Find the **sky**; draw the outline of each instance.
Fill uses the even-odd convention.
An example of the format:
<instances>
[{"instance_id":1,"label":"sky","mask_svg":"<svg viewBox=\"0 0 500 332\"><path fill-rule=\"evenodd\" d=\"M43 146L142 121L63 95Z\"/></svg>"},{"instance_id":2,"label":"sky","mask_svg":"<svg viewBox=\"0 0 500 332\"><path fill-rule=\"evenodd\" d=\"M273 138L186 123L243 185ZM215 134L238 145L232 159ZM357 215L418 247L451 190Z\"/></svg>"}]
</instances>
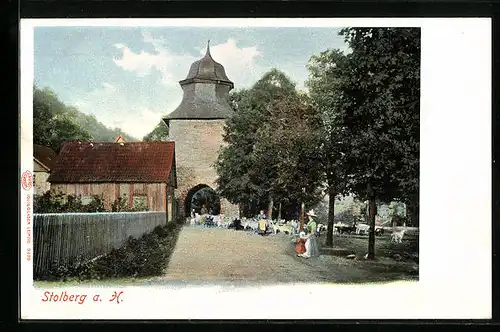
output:
<instances>
[{"instance_id":1,"label":"sky","mask_svg":"<svg viewBox=\"0 0 500 332\"><path fill-rule=\"evenodd\" d=\"M347 46L338 34L340 28L265 28L261 27L241 28L216 27L35 27L34 32L34 80L37 87L42 88L47 87L54 91L65 104L77 107L82 113L91 114L108 127L119 127L127 133L139 139L151 131L162 118L176 108L182 99L182 90L178 82L185 79L192 63L204 56L209 39L212 58L224 66L228 77L234 83L235 89L249 88L268 70L276 68L286 73L297 85L297 89L304 89L304 82L308 76L306 65L311 56L329 49L347 50Z\"/></svg>"}]
</instances>

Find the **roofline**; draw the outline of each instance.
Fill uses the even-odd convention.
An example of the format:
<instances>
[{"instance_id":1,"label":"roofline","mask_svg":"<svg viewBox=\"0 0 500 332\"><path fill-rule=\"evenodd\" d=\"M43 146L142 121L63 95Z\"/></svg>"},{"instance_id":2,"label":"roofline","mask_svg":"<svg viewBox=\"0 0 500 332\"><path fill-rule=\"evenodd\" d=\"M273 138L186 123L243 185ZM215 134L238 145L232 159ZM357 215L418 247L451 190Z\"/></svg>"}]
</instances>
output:
<instances>
[{"instance_id":1,"label":"roofline","mask_svg":"<svg viewBox=\"0 0 500 332\"><path fill-rule=\"evenodd\" d=\"M234 83L230 81L226 80L216 80L208 79L192 78L188 78L190 79L185 79L178 82L181 86L194 83L199 83L214 84L218 84L230 86L232 90L234 87Z\"/></svg>"},{"instance_id":2,"label":"roofline","mask_svg":"<svg viewBox=\"0 0 500 332\"><path fill-rule=\"evenodd\" d=\"M33 157L35 161L36 161L44 168L49 172L50 172L50 168L43 163L38 159L35 157Z\"/></svg>"}]
</instances>

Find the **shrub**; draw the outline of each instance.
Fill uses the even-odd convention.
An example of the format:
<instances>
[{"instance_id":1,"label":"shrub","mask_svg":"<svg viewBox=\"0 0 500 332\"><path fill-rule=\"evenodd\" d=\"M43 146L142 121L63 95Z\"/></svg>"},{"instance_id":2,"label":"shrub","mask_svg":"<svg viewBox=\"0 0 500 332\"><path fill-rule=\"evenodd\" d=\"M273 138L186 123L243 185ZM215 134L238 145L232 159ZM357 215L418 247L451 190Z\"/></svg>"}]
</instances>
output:
<instances>
[{"instance_id":1,"label":"shrub","mask_svg":"<svg viewBox=\"0 0 500 332\"><path fill-rule=\"evenodd\" d=\"M49 191L41 195L35 195L33 199L33 208L35 213L85 213L106 212L103 196L93 195L87 204L83 204L81 196L67 195L60 192ZM129 208L127 200L125 196L121 196L111 204L111 212L129 212L144 211L148 209L145 206L133 208Z\"/></svg>"},{"instance_id":2,"label":"shrub","mask_svg":"<svg viewBox=\"0 0 500 332\"><path fill-rule=\"evenodd\" d=\"M35 279L42 280L56 280L65 281L74 279L79 280L105 279L127 277L148 277L161 275L168 264L169 258L175 247L178 235L183 225L179 222L170 222L165 225L158 226L152 231L143 235L139 238L129 237L127 240L120 248L111 250L109 253L92 261L81 262L77 262L70 268L60 266L53 270L48 272L45 276L35 276Z\"/></svg>"}]
</instances>

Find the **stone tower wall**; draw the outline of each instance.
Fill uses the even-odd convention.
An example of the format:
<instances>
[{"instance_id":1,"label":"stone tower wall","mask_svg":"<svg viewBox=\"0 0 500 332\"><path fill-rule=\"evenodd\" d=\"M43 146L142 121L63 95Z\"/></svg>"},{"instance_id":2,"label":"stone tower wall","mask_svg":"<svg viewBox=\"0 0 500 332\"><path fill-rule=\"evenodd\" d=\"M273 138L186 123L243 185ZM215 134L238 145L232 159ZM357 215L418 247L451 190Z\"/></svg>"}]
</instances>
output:
<instances>
[{"instance_id":1,"label":"stone tower wall","mask_svg":"<svg viewBox=\"0 0 500 332\"><path fill-rule=\"evenodd\" d=\"M197 185L204 184L216 190L216 184L217 174L213 165L217 159L219 151L223 143L222 135L224 131L225 120L221 119L204 119L202 120L170 120L169 139L175 142L176 167L178 188L175 191L175 197L179 198L180 208L180 214L184 216L184 200L189 190ZM237 206L231 204L224 199L221 199L221 210L224 215L232 217L237 217L239 212Z\"/></svg>"}]
</instances>

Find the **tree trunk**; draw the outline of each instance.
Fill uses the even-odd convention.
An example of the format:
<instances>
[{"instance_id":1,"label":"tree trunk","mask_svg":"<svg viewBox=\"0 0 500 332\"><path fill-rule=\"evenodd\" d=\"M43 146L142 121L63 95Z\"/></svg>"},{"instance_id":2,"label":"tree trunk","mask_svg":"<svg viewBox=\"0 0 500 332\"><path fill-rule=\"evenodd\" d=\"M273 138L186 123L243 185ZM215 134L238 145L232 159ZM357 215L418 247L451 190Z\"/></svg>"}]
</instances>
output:
<instances>
[{"instance_id":1,"label":"tree trunk","mask_svg":"<svg viewBox=\"0 0 500 332\"><path fill-rule=\"evenodd\" d=\"M279 205L278 218L278 220L281 220L281 212L282 208L282 204L280 201Z\"/></svg>"},{"instance_id":2,"label":"tree trunk","mask_svg":"<svg viewBox=\"0 0 500 332\"><path fill-rule=\"evenodd\" d=\"M304 231L304 215L305 211L304 194L303 197L301 199L300 219L300 228L299 228L301 232ZM305 193L305 188L303 188L303 193Z\"/></svg>"},{"instance_id":3,"label":"tree trunk","mask_svg":"<svg viewBox=\"0 0 500 332\"><path fill-rule=\"evenodd\" d=\"M274 202L272 197L270 197L270 199L268 207L268 219L272 220L273 208Z\"/></svg>"},{"instance_id":4,"label":"tree trunk","mask_svg":"<svg viewBox=\"0 0 500 332\"><path fill-rule=\"evenodd\" d=\"M369 213L370 227L369 231L368 252L368 259L374 259L375 257L375 226L376 206L375 197L371 196L369 200Z\"/></svg>"},{"instance_id":5,"label":"tree trunk","mask_svg":"<svg viewBox=\"0 0 500 332\"><path fill-rule=\"evenodd\" d=\"M333 247L333 235L334 221L335 203L335 199L336 193L333 185L330 185L328 190L329 192L329 199L328 216L327 231L327 235L326 239L325 246L329 247Z\"/></svg>"},{"instance_id":6,"label":"tree trunk","mask_svg":"<svg viewBox=\"0 0 500 332\"><path fill-rule=\"evenodd\" d=\"M409 219L411 223L411 226L418 227L419 227L419 213L418 198L415 202L415 200L408 204L407 205L407 211Z\"/></svg>"}]
</instances>

